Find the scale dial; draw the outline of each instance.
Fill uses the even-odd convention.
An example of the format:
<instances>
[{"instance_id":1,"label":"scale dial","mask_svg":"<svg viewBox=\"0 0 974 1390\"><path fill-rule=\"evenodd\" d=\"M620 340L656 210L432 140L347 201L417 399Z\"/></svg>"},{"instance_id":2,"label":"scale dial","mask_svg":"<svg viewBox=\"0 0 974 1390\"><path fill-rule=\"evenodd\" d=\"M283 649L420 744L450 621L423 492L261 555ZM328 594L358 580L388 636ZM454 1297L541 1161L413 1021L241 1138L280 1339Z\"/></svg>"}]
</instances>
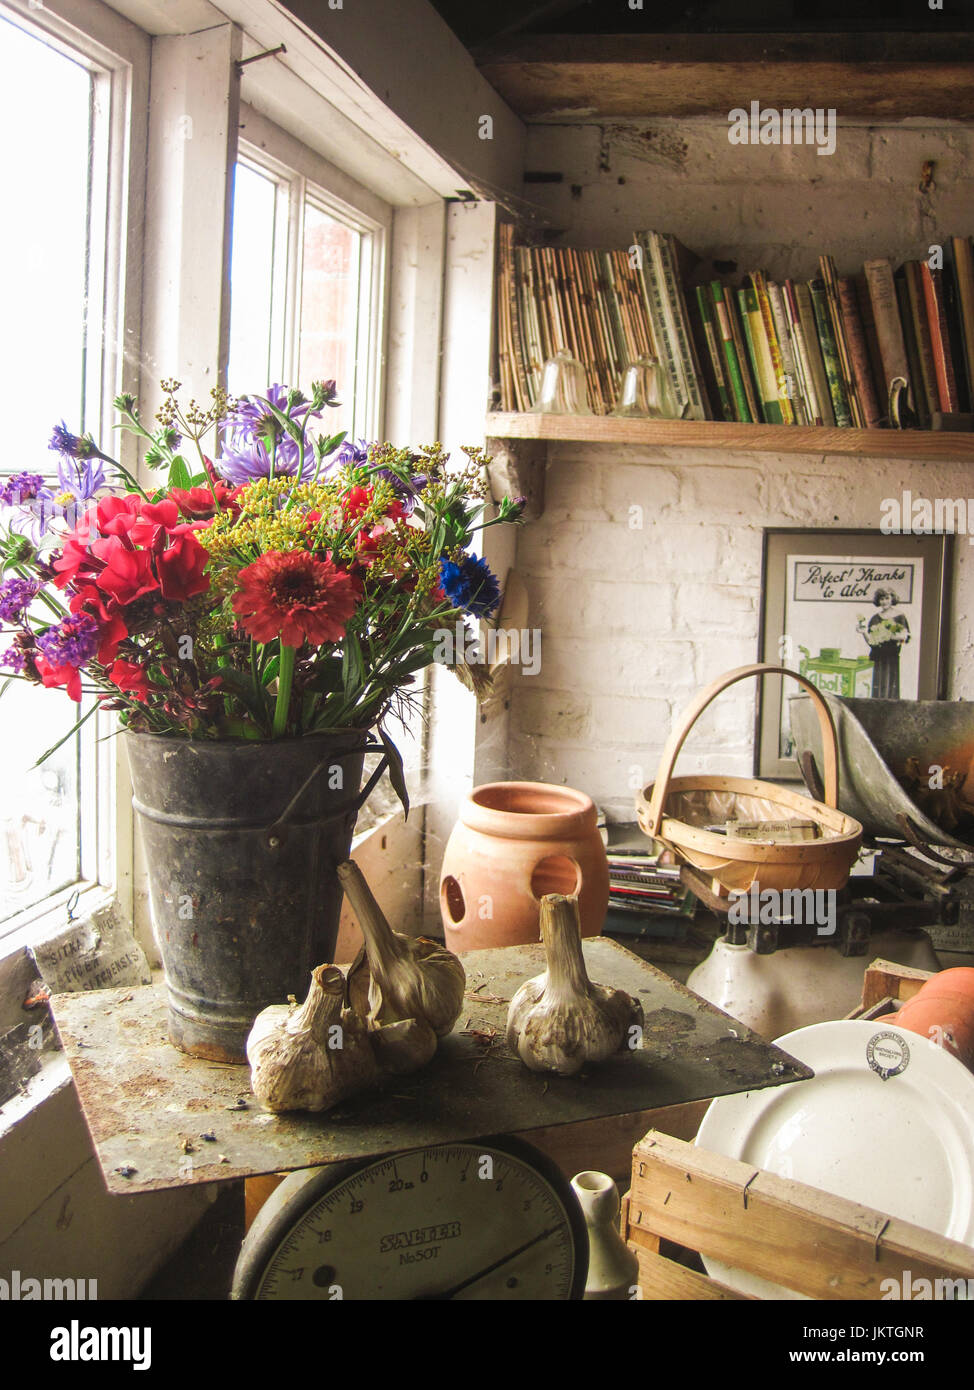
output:
<instances>
[{"instance_id":1,"label":"scale dial","mask_svg":"<svg viewBox=\"0 0 974 1390\"><path fill-rule=\"evenodd\" d=\"M290 1175L275 1191L259 1213L241 1248L231 1298L264 1300L563 1300L583 1297L588 1259L587 1233L580 1209L566 1178L543 1154L506 1137L480 1142L435 1145L353 1165L330 1165Z\"/></svg>"}]
</instances>

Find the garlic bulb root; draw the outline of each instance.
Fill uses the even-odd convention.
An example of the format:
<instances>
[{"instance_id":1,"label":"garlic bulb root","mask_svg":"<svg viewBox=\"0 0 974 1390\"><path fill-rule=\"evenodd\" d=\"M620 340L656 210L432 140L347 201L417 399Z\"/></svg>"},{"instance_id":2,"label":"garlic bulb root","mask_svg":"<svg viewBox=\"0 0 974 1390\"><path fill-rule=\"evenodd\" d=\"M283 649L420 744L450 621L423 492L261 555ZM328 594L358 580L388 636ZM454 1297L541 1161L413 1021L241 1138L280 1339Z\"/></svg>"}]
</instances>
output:
<instances>
[{"instance_id":1,"label":"garlic bulb root","mask_svg":"<svg viewBox=\"0 0 974 1390\"><path fill-rule=\"evenodd\" d=\"M531 1071L552 1071L562 1075L575 1075L586 1063L604 1060L628 1044L632 1027L643 1025L643 1012L639 1001L624 991L590 981L582 952L577 898L551 894L542 898L540 919L547 964L546 972L523 983L510 1002L507 1024L507 1042Z\"/></svg>"},{"instance_id":2,"label":"garlic bulb root","mask_svg":"<svg viewBox=\"0 0 974 1390\"><path fill-rule=\"evenodd\" d=\"M362 929L369 972L368 998L370 1023L380 1025L409 1020L424 1021L439 1038L451 1031L463 1007L466 985L465 971L459 959L438 942L423 937L413 938L391 930L359 868L352 860L338 866L338 875ZM353 998L362 997L361 966L354 968L350 975L350 993Z\"/></svg>"},{"instance_id":3,"label":"garlic bulb root","mask_svg":"<svg viewBox=\"0 0 974 1390\"><path fill-rule=\"evenodd\" d=\"M378 1069L365 1022L352 1011L344 1008L345 980L342 971L335 965L320 965L313 970L307 998L302 1005L274 1005L262 1011L255 1021L246 1044L254 1095L265 1108L276 1113L293 1110L324 1111L375 1082Z\"/></svg>"}]
</instances>

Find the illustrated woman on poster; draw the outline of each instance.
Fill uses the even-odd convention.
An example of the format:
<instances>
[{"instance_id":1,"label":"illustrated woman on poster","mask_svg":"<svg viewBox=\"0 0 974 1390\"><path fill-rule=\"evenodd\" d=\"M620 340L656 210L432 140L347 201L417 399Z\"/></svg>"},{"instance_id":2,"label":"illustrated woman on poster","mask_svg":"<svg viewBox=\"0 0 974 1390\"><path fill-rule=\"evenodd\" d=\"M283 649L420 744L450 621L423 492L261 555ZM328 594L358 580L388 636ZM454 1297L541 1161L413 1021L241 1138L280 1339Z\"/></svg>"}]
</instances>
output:
<instances>
[{"instance_id":1,"label":"illustrated woman on poster","mask_svg":"<svg viewBox=\"0 0 974 1390\"><path fill-rule=\"evenodd\" d=\"M891 610L899 604L898 596L891 589L877 589L873 600L878 610L867 623L865 617L860 617L857 626L870 648L873 660L872 689L872 698L900 699L900 653L902 645L910 640L909 624L904 614L893 614Z\"/></svg>"}]
</instances>

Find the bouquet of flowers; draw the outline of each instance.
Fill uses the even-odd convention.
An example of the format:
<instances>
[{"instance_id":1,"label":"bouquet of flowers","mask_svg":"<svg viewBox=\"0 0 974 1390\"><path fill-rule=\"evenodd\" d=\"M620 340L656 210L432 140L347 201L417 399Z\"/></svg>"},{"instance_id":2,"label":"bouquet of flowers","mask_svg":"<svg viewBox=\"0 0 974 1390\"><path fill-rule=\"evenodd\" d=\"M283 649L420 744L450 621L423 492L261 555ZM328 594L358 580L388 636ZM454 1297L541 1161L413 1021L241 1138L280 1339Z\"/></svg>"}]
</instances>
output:
<instances>
[{"instance_id":1,"label":"bouquet of flowers","mask_svg":"<svg viewBox=\"0 0 974 1390\"><path fill-rule=\"evenodd\" d=\"M144 439L147 468L168 471L165 484L147 490L89 435L75 436L62 423L54 431L50 447L59 454L58 490L37 474L18 472L0 485L0 624L0 664L11 678L65 689L74 701L91 692L131 730L204 739L268 739L376 725L432 659L438 629L458 618L487 619L500 603L498 580L469 547L477 529L518 519L520 505L506 500L489 520L483 454L468 448L466 465L452 472L438 443L414 453L388 444L345 443L345 435L312 434L311 425L336 403L334 382L312 384L310 397L279 385L235 401L215 389L209 408L179 406L179 382L165 381L155 430L145 427L131 395L115 399L124 426ZM203 447L210 431L217 437L212 462Z\"/></svg>"}]
</instances>

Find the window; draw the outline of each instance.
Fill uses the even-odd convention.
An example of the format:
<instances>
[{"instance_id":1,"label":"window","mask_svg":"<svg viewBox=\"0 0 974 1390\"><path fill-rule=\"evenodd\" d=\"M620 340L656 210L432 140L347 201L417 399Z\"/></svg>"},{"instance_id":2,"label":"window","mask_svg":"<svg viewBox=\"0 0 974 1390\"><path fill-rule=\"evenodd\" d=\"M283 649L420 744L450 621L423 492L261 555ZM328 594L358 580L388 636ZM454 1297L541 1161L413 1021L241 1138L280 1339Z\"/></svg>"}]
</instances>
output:
<instances>
[{"instance_id":1,"label":"window","mask_svg":"<svg viewBox=\"0 0 974 1390\"><path fill-rule=\"evenodd\" d=\"M262 148L242 144L235 167L231 273L231 303L228 386L232 394L253 391L278 381L308 389L312 380L336 380L341 407L328 412L328 425L333 431L346 430L351 437L375 438L379 431L379 378L385 247L390 210L307 151L294 150L292 141L250 112L245 127L271 133ZM291 159L302 156L303 172L275 159L265 146L284 146Z\"/></svg>"},{"instance_id":2,"label":"window","mask_svg":"<svg viewBox=\"0 0 974 1390\"><path fill-rule=\"evenodd\" d=\"M107 405L115 391L122 256L121 252L124 152L131 76L129 64L93 43L89 47L44 7L24 17L0 5L0 125L17 136L5 141L6 216L0 220L0 263L4 268L4 332L0 337L0 375L17 447L0 461L0 474L25 470L56 479L58 458L47 448L53 426L62 416L71 428L104 433ZM0 703L0 933L5 935L76 888L111 880L115 847L111 759L98 740L100 715L89 719L77 734L70 731L91 705L74 706L62 690L46 691L11 679ZM61 740L60 748L38 768L36 759ZM0 646L11 646L11 627L5 624ZM31 518L26 515L14 524L30 532Z\"/></svg>"}]
</instances>

